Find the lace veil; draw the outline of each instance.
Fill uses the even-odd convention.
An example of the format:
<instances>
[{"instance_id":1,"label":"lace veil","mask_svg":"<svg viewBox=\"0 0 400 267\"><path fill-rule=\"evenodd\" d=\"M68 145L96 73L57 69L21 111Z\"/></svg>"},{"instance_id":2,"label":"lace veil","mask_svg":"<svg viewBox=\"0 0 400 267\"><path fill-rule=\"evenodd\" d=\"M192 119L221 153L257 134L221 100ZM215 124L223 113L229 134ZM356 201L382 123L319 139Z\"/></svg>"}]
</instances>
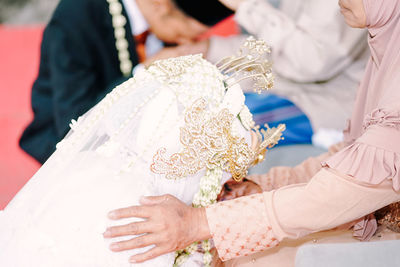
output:
<instances>
[{"instance_id":1,"label":"lace veil","mask_svg":"<svg viewBox=\"0 0 400 267\"><path fill-rule=\"evenodd\" d=\"M27 225L35 225L35 219L47 215L46 210L54 205L62 205L64 200L57 201L57 193L45 192L41 195L36 193L45 190L59 192L60 188L65 187L82 194L88 191L95 202L100 214L108 210L137 204L140 196L149 195L172 194L188 204L199 206L209 205L215 201L222 183L233 175L238 181L245 176L249 167L262 159L266 148L275 144L280 138L284 126L262 132L255 126L250 113L244 102L244 96L238 82L245 77L251 77L255 79L257 87L272 87L272 77L270 63L263 58L268 49L264 42L249 39L244 46L245 52L231 58L225 59L215 66L203 59L201 55L194 55L158 61L147 69L139 72L133 78L118 86L91 110L77 120L71 122L71 130L57 146L57 150L12 201L9 205L8 216L32 213L32 207L24 203L46 203L35 208L33 216L25 221ZM73 202L86 202L73 194L68 196ZM99 231L104 231L106 225L99 223ZM122 187L120 193L113 189L114 185ZM82 209L82 216L87 216L85 209ZM115 266L119 262L109 262ZM149 266L155 266L153 261Z\"/></svg>"}]
</instances>

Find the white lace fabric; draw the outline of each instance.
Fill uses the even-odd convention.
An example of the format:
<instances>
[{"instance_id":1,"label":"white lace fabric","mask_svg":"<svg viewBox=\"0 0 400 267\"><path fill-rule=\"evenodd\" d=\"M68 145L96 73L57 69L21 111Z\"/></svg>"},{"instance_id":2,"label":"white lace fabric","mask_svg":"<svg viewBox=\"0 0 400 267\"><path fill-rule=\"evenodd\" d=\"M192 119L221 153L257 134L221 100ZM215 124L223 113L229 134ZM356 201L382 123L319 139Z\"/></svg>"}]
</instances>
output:
<instances>
[{"instance_id":1,"label":"white lace fabric","mask_svg":"<svg viewBox=\"0 0 400 267\"><path fill-rule=\"evenodd\" d=\"M194 195L199 189L200 178L205 174L205 168L184 179L174 180L166 179L164 175L156 174L149 170L154 155L160 147L164 147L168 153L176 153L182 148L179 138L180 127L184 124L183 115L187 107L200 98L206 99L210 110L228 107L235 117L244 107L244 98L239 97L237 101L227 100L229 105L224 104L225 91L224 78L215 66L202 59L200 55L195 55L159 62L117 87L97 105L71 125L71 131L64 140L59 143L57 150L17 195L0 215L0 263L7 267L16 266L66 267L75 266L95 267L122 266L137 266L128 262L129 256L144 249L113 254L108 248L109 240L104 240L102 234L108 225L128 223L137 219L127 219L116 222L107 220L107 212L114 209L138 204L139 198L143 195L151 195L172 194L190 205ZM174 252L138 265L142 266L172 266L174 259ZM239 123L235 123L236 134L243 137L250 143L250 134ZM230 176L225 172L222 182L226 181ZM237 87L234 95L243 95Z\"/></svg>"}]
</instances>

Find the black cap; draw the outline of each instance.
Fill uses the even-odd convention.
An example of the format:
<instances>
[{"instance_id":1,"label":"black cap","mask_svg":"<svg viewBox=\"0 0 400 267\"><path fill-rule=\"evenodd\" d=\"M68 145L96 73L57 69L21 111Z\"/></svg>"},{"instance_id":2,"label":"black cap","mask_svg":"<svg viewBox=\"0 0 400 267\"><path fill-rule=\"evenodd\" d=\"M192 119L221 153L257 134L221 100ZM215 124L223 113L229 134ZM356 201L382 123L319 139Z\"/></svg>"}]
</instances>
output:
<instances>
[{"instance_id":1,"label":"black cap","mask_svg":"<svg viewBox=\"0 0 400 267\"><path fill-rule=\"evenodd\" d=\"M222 20L233 14L231 10L227 8L217 0L175 0L175 1L179 8L185 12L188 15L194 18L204 24L209 26L213 26Z\"/></svg>"}]
</instances>

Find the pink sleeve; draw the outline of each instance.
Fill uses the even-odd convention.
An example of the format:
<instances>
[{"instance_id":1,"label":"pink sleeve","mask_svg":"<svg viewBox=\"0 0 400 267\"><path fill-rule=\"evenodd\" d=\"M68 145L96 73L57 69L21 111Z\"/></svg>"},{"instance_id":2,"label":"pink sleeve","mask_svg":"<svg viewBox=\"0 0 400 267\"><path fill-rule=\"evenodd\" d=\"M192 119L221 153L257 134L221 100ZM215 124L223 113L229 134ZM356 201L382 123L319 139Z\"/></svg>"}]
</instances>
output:
<instances>
[{"instance_id":1,"label":"pink sleeve","mask_svg":"<svg viewBox=\"0 0 400 267\"><path fill-rule=\"evenodd\" d=\"M286 238L295 239L311 233L331 229L360 218L372 212L389 204L400 200L400 193L394 191L388 179L378 185L372 186L359 183L352 178L338 173L334 170L327 168L323 168L306 184L295 184L264 193L218 203L206 208L208 223L220 258L225 261L235 257L243 256L276 246L282 240Z\"/></svg>"},{"instance_id":2,"label":"pink sleeve","mask_svg":"<svg viewBox=\"0 0 400 267\"><path fill-rule=\"evenodd\" d=\"M288 167L282 166L271 168L269 172L259 175L260 174L251 175L247 178L260 185L263 191L268 191L282 187L287 185L301 183L305 183L309 181L322 167L321 162L323 162L336 153L345 146L344 143L339 143L330 147L328 152L316 157L311 157L306 160L300 164L294 167Z\"/></svg>"},{"instance_id":3,"label":"pink sleeve","mask_svg":"<svg viewBox=\"0 0 400 267\"><path fill-rule=\"evenodd\" d=\"M270 247L274 247L278 244L267 217L264 199L262 194L258 194L215 204L207 208L206 211L208 222L215 246L216 246L220 259L224 261L237 257L243 256L264 250Z\"/></svg>"},{"instance_id":4,"label":"pink sleeve","mask_svg":"<svg viewBox=\"0 0 400 267\"><path fill-rule=\"evenodd\" d=\"M353 177L357 180L366 183L374 185L380 184L387 179L391 180L393 187L396 191L400 190L400 117L397 117L397 122L392 125L383 124L367 125L368 127L364 134L360 137L351 145L342 150L326 161L324 165L337 170L339 172ZM383 123L388 123L388 118L382 120ZM380 118L374 118L377 120Z\"/></svg>"}]
</instances>

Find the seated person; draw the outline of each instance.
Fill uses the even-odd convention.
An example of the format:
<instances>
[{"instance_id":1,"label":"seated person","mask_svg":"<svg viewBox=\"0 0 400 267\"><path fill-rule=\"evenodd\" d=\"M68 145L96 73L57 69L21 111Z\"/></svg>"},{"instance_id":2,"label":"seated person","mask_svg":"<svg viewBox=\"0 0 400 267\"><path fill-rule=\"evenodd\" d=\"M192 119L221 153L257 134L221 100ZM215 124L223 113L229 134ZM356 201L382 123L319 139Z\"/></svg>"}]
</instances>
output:
<instances>
[{"instance_id":1,"label":"seated person","mask_svg":"<svg viewBox=\"0 0 400 267\"><path fill-rule=\"evenodd\" d=\"M245 176L250 165L257 163L267 147L271 147L280 139L283 126L263 133L258 131L248 109L245 105L243 92L233 76L226 76L226 69L217 67L203 59L200 54L154 62L148 69L136 73L134 77L117 87L86 114L71 124L71 132L57 145L57 149L35 175L0 214L0 262L7 267L37 266L46 267L94 266L98 267L121 266L134 266L129 261L129 253L112 253L101 235L107 225L115 225L105 217L108 211L129 204L139 204L142 195L172 194L188 204L199 207L205 206L215 202L222 183L232 176L239 180ZM163 256L138 266L172 266L187 259L186 266L202 266L202 255L182 258L179 252ZM227 62L229 66L244 65L249 67L236 73L255 76L253 70L266 82L265 87L271 84L270 69L254 68L254 61L247 61L247 53L243 60ZM253 51L251 55L259 58L255 65L265 64L264 52ZM204 260L208 261L210 254L207 241L203 247L205 251Z\"/></svg>"},{"instance_id":2,"label":"seated person","mask_svg":"<svg viewBox=\"0 0 400 267\"><path fill-rule=\"evenodd\" d=\"M276 86L269 92L261 94L250 93L246 95L246 102L254 116L256 122L261 125L267 123L272 126L284 122L287 126L285 133L285 139L279 144L311 143L313 134L321 132L328 133L327 138L321 143L327 146L341 140L340 132L345 127L346 119L350 116L357 86L360 81L368 56L366 37L366 31L361 29L354 29L345 24L341 17L340 10L336 0L321 1L289 0L272 1L273 5L266 0L219 0L235 12L235 20L245 31L269 43L272 48L272 59L275 65L274 72L277 76ZM177 53L187 53L202 52L209 61L215 62L222 56L226 56L235 51L246 35L228 37L212 37L209 41L183 46Z\"/></svg>"},{"instance_id":3,"label":"seated person","mask_svg":"<svg viewBox=\"0 0 400 267\"><path fill-rule=\"evenodd\" d=\"M132 262L141 262L170 251L174 248L182 248L193 242L212 237L218 253L218 257L229 266L293 266L296 248L305 242L358 242L357 239L378 241L390 239L400 239L399 219L400 207L400 113L400 48L400 2L396 0L339 0L341 11L347 24L352 27L367 28L369 33L368 42L371 53L362 82L359 87L350 123L344 133L344 142L335 146L326 154L310 160L293 169L280 168L259 179L250 177L260 184L265 192L222 202L203 208L188 207L170 195L146 197L141 206L134 206L113 211L109 217L114 219L136 217L145 211L150 215L141 224L116 226L107 230L107 238L135 234L141 238L133 238L128 244L116 241L112 248L116 251L142 247L143 243L157 246L153 251L132 256ZM375 235L377 224L374 220L375 215L380 216L380 220L387 228L382 230L381 234ZM174 215L178 212L183 215L178 218ZM353 232L346 230L353 225ZM157 218L157 225L151 223ZM383 208L390 204L390 208Z\"/></svg>"},{"instance_id":4,"label":"seated person","mask_svg":"<svg viewBox=\"0 0 400 267\"><path fill-rule=\"evenodd\" d=\"M161 41L168 43L185 43L193 41L199 34L208 29L205 25L184 13L169 0L61 0L44 32L42 41L39 73L32 89L32 107L34 114L34 118L21 137L20 144L22 149L42 163L54 152L56 143L64 137L68 130L69 121L78 117L90 109L117 85L132 76L132 70L140 61L145 60L145 51L149 57L162 47ZM214 23L228 14L226 10L219 9L212 17L199 17L207 24ZM192 7L186 3L184 7L186 12L190 14ZM154 34L148 37L145 45L144 37L149 31ZM214 5L216 0L206 1L210 5Z\"/></svg>"}]
</instances>

